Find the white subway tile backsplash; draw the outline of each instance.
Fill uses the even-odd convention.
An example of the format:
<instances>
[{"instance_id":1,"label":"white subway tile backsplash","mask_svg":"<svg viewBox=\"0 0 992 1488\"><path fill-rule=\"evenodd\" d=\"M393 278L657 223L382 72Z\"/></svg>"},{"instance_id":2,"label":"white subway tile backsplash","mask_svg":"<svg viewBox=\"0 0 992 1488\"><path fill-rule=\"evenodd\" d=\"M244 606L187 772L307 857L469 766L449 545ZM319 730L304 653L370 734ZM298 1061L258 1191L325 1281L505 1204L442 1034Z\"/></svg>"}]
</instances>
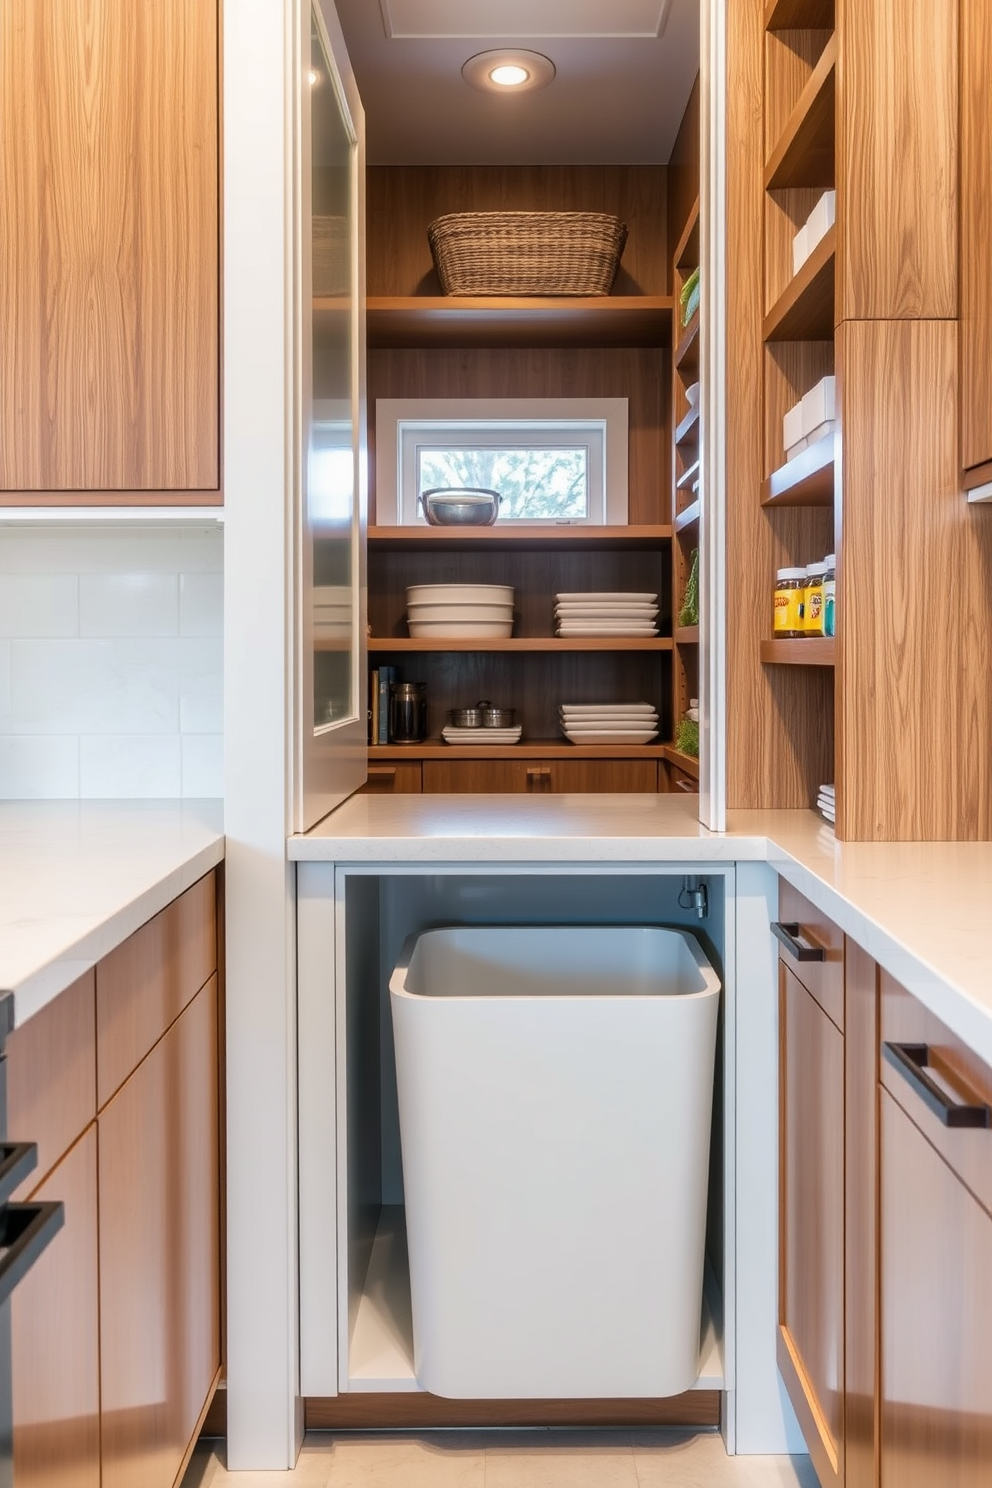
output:
<instances>
[{"instance_id":1,"label":"white subway tile backsplash","mask_svg":"<svg viewBox=\"0 0 992 1488\"><path fill-rule=\"evenodd\" d=\"M223 579L220 573L183 573L180 577L180 634L189 637L220 637L223 632Z\"/></svg>"},{"instance_id":2,"label":"white subway tile backsplash","mask_svg":"<svg viewBox=\"0 0 992 1488\"><path fill-rule=\"evenodd\" d=\"M0 637L71 637L78 634L79 582L75 574L45 573L41 574L0 574Z\"/></svg>"},{"instance_id":3,"label":"white subway tile backsplash","mask_svg":"<svg viewBox=\"0 0 992 1488\"><path fill-rule=\"evenodd\" d=\"M223 734L192 734L186 733L181 736L182 760L182 796L189 798L203 797L210 798L222 797L224 793L223 750Z\"/></svg>"},{"instance_id":4,"label":"white subway tile backsplash","mask_svg":"<svg viewBox=\"0 0 992 1488\"><path fill-rule=\"evenodd\" d=\"M223 786L223 531L218 526L127 528L36 527L0 529L0 798L52 797L125 798L221 795Z\"/></svg>"},{"instance_id":5,"label":"white subway tile backsplash","mask_svg":"<svg viewBox=\"0 0 992 1488\"><path fill-rule=\"evenodd\" d=\"M79 634L88 637L170 637L179 633L179 576L174 573L83 574L79 581Z\"/></svg>"},{"instance_id":6,"label":"white subway tile backsplash","mask_svg":"<svg viewBox=\"0 0 992 1488\"><path fill-rule=\"evenodd\" d=\"M27 799L73 799L79 797L79 741L75 736L35 737L12 737L0 735L0 799L16 800Z\"/></svg>"},{"instance_id":7,"label":"white subway tile backsplash","mask_svg":"<svg viewBox=\"0 0 992 1488\"><path fill-rule=\"evenodd\" d=\"M116 734L80 738L80 796L84 799L177 797L181 795L181 743L178 735L132 737Z\"/></svg>"}]
</instances>

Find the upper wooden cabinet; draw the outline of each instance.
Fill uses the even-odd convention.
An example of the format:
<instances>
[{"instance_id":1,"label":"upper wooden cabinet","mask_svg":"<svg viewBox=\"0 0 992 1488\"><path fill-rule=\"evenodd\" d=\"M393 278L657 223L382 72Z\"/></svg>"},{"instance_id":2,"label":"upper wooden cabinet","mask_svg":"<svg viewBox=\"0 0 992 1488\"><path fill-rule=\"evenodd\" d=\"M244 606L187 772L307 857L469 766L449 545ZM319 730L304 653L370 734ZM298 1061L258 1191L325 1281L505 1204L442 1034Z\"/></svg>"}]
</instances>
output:
<instances>
[{"instance_id":1,"label":"upper wooden cabinet","mask_svg":"<svg viewBox=\"0 0 992 1488\"><path fill-rule=\"evenodd\" d=\"M0 503L170 500L219 502L219 319L218 2L212 0L0 0L0 444Z\"/></svg>"},{"instance_id":2,"label":"upper wooden cabinet","mask_svg":"<svg viewBox=\"0 0 992 1488\"><path fill-rule=\"evenodd\" d=\"M961 175L960 248L961 462L969 486L992 481L992 229L992 197L988 188L992 175L992 123L988 101L988 61L992 51L992 0L962 0L960 14L961 34L960 57L960 171Z\"/></svg>"}]
</instances>

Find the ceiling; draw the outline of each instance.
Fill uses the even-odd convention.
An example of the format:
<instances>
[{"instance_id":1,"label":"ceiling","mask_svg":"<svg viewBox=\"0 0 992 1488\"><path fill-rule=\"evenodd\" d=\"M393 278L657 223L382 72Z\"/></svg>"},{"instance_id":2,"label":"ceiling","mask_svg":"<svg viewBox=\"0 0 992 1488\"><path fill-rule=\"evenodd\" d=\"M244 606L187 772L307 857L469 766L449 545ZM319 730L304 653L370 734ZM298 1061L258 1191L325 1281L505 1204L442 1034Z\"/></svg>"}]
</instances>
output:
<instances>
[{"instance_id":1,"label":"ceiling","mask_svg":"<svg viewBox=\"0 0 992 1488\"><path fill-rule=\"evenodd\" d=\"M644 0L509 0L457 0L457 4L426 0L334 0L367 116L368 159L375 164L644 164L667 163L699 64L699 0L654 0L653 6ZM548 87L516 95L492 94L468 86L461 76L462 64L479 51L511 46L543 53L552 59L558 74ZM480 26L511 14L521 28L512 33L481 33ZM387 18L407 35L387 37ZM661 35L646 34L661 15ZM600 35L562 35L571 28ZM411 39L413 29L434 34ZM457 29L461 36L435 34Z\"/></svg>"}]
</instances>

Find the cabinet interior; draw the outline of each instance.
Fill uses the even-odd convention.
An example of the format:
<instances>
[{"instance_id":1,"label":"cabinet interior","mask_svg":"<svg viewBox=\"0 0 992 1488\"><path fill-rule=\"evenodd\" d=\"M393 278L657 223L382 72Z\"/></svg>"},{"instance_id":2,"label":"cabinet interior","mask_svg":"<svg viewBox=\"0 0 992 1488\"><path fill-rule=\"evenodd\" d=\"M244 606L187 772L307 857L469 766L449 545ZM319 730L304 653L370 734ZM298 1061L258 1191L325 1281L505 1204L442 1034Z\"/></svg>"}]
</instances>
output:
<instances>
[{"instance_id":1,"label":"cabinet interior","mask_svg":"<svg viewBox=\"0 0 992 1488\"><path fill-rule=\"evenodd\" d=\"M709 913L703 922L678 904L683 878L670 874L423 874L351 875L346 878L344 1037L338 1052L339 1109L346 1110L346 1132L339 1136L338 1162L339 1262L339 1388L341 1392L416 1392L409 1277L405 1238L403 1182L392 1028L388 988L391 973L407 936L443 924L655 925L682 926L694 932L722 979L725 947L725 880L721 874L705 877ZM707 1223L707 1278L696 1391L723 1389L724 1167L724 995L718 1035L711 1139Z\"/></svg>"}]
</instances>

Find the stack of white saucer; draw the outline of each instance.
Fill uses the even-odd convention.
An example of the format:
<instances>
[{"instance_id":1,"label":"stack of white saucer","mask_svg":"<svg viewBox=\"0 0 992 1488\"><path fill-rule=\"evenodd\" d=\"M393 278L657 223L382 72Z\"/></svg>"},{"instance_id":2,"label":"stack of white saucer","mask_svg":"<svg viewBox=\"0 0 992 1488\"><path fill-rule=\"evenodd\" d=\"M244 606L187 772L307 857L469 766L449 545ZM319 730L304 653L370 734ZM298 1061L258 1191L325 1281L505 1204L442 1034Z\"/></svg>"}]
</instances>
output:
<instances>
[{"instance_id":1,"label":"stack of white saucer","mask_svg":"<svg viewBox=\"0 0 992 1488\"><path fill-rule=\"evenodd\" d=\"M835 787L832 783L821 784L818 791L817 808L825 819L833 825L835 822L836 810Z\"/></svg>"},{"instance_id":2,"label":"stack of white saucer","mask_svg":"<svg viewBox=\"0 0 992 1488\"><path fill-rule=\"evenodd\" d=\"M657 634L658 594L621 592L569 592L556 594L555 614L558 636L653 636Z\"/></svg>"},{"instance_id":3,"label":"stack of white saucer","mask_svg":"<svg viewBox=\"0 0 992 1488\"><path fill-rule=\"evenodd\" d=\"M659 719L657 711L650 703L614 704L572 704L562 703L558 709L562 732L574 744L646 744L657 736Z\"/></svg>"},{"instance_id":4,"label":"stack of white saucer","mask_svg":"<svg viewBox=\"0 0 992 1488\"><path fill-rule=\"evenodd\" d=\"M315 639L322 640L347 639L351 636L352 616L352 591L347 585L323 585L313 587L313 614Z\"/></svg>"}]
</instances>

